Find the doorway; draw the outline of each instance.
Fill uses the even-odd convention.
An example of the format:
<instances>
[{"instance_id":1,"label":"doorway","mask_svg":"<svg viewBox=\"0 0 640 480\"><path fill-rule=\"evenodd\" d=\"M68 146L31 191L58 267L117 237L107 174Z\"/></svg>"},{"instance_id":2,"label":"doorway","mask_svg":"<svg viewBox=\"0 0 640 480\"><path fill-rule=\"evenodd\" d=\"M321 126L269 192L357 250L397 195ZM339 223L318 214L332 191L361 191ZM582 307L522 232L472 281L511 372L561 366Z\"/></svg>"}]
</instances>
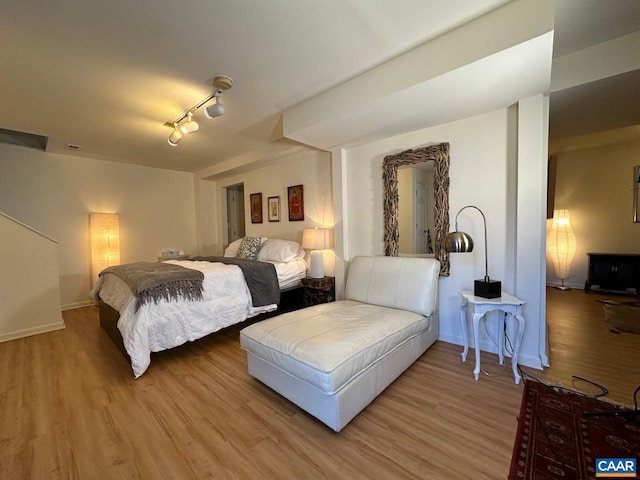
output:
<instances>
[{"instance_id":1,"label":"doorway","mask_svg":"<svg viewBox=\"0 0 640 480\"><path fill-rule=\"evenodd\" d=\"M230 186L225 188L226 192L226 207L227 229L227 245L232 242L245 236L245 224L244 201L244 185L242 183Z\"/></svg>"}]
</instances>

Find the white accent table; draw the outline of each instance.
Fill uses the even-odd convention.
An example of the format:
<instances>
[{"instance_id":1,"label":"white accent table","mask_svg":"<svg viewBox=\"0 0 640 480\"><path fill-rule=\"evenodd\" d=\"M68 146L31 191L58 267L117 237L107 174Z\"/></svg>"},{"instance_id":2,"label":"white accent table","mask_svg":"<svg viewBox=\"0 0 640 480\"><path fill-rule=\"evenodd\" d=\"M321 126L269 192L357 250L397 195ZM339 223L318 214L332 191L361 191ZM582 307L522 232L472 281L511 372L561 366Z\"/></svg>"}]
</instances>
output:
<instances>
[{"instance_id":1,"label":"white accent table","mask_svg":"<svg viewBox=\"0 0 640 480\"><path fill-rule=\"evenodd\" d=\"M515 383L519 384L521 377L518 372L517 361L525 326L525 320L522 314L522 306L525 302L503 291L501 297L490 299L476 296L470 291L459 291L462 298L462 303L460 307L460 316L462 328L464 347L461 360L466 361L469 344L468 340L466 310L469 305L472 314L475 355L475 362L474 375L476 382L479 378L480 368L479 325L480 319L486 319L486 314L493 311L501 312L499 324L498 356L500 365L504 363L504 328L506 317L511 316L517 320L517 332L512 361L512 366Z\"/></svg>"}]
</instances>

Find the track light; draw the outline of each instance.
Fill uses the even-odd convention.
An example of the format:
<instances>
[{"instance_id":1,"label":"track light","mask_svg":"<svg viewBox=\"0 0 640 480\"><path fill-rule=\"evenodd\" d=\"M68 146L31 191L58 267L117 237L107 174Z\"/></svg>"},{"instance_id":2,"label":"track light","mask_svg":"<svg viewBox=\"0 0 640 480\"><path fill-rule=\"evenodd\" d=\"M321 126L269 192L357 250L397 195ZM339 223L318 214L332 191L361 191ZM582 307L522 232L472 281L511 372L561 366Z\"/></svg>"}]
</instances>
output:
<instances>
[{"instance_id":1,"label":"track light","mask_svg":"<svg viewBox=\"0 0 640 480\"><path fill-rule=\"evenodd\" d=\"M180 129L183 134L188 134L193 133L199 130L199 125L196 121L192 120L192 118L193 114L191 110L188 114L187 121L180 126Z\"/></svg>"},{"instance_id":2,"label":"track light","mask_svg":"<svg viewBox=\"0 0 640 480\"><path fill-rule=\"evenodd\" d=\"M215 103L205 108L205 116L208 118L214 118L225 114L225 106L220 103L220 97L223 91L230 89L234 81L229 77L224 75L214 77L213 84L215 91L193 107L173 122L165 122L166 126L173 128L173 131L168 139L168 143L172 146L176 146L178 142L182 139L183 134L188 134L193 133L199 130L199 124L192 118L195 112L213 99L215 99Z\"/></svg>"},{"instance_id":3,"label":"track light","mask_svg":"<svg viewBox=\"0 0 640 480\"><path fill-rule=\"evenodd\" d=\"M182 138L183 136L182 132L179 130L177 124L174 124L174 129L168 139L168 143L172 146L177 146L177 145Z\"/></svg>"},{"instance_id":4,"label":"track light","mask_svg":"<svg viewBox=\"0 0 640 480\"><path fill-rule=\"evenodd\" d=\"M219 89L214 96L216 103L212 104L205 108L204 112L206 117L211 119L223 115L225 112L225 106L220 103L220 93Z\"/></svg>"}]
</instances>

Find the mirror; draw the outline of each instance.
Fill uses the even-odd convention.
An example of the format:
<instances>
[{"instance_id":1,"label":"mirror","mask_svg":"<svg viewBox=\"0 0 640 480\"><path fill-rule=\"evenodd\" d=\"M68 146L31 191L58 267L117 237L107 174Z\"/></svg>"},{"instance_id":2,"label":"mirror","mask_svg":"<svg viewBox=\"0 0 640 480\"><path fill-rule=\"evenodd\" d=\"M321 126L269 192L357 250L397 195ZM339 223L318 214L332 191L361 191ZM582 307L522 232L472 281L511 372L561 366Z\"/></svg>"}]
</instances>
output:
<instances>
[{"instance_id":1,"label":"mirror","mask_svg":"<svg viewBox=\"0 0 640 480\"><path fill-rule=\"evenodd\" d=\"M434 201L433 192L433 161L398 167L398 230L399 236L398 247L398 255L417 256L434 256L432 235L434 231L433 206Z\"/></svg>"},{"instance_id":2,"label":"mirror","mask_svg":"<svg viewBox=\"0 0 640 480\"><path fill-rule=\"evenodd\" d=\"M396 154L385 156L383 163L383 197L384 219L384 242L385 256L398 256L399 248L398 201L398 167L430 161L434 162L433 184L434 198L434 226L433 245L434 255L441 263L440 276L449 276L449 257L444 247L444 239L447 233L449 225L449 143L446 142L417 149L410 149Z\"/></svg>"}]
</instances>

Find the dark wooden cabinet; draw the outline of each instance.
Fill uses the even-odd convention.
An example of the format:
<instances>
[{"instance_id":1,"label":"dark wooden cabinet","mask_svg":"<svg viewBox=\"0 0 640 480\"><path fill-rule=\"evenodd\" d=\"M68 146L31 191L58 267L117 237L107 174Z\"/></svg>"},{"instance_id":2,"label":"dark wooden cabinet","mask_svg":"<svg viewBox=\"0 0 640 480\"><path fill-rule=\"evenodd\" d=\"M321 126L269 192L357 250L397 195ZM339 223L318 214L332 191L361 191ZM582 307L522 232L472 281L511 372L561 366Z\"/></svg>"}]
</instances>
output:
<instances>
[{"instance_id":1,"label":"dark wooden cabinet","mask_svg":"<svg viewBox=\"0 0 640 480\"><path fill-rule=\"evenodd\" d=\"M312 306L318 304L331 302L335 300L335 277L325 277L321 278L304 278L301 282L304 290L303 303L304 307Z\"/></svg>"},{"instance_id":2,"label":"dark wooden cabinet","mask_svg":"<svg viewBox=\"0 0 640 480\"><path fill-rule=\"evenodd\" d=\"M589 259L589 267L588 278L585 284L585 291L589 291L593 286L597 286L601 289L625 291L632 288L635 289L636 293L640 295L640 254L588 253Z\"/></svg>"}]
</instances>

